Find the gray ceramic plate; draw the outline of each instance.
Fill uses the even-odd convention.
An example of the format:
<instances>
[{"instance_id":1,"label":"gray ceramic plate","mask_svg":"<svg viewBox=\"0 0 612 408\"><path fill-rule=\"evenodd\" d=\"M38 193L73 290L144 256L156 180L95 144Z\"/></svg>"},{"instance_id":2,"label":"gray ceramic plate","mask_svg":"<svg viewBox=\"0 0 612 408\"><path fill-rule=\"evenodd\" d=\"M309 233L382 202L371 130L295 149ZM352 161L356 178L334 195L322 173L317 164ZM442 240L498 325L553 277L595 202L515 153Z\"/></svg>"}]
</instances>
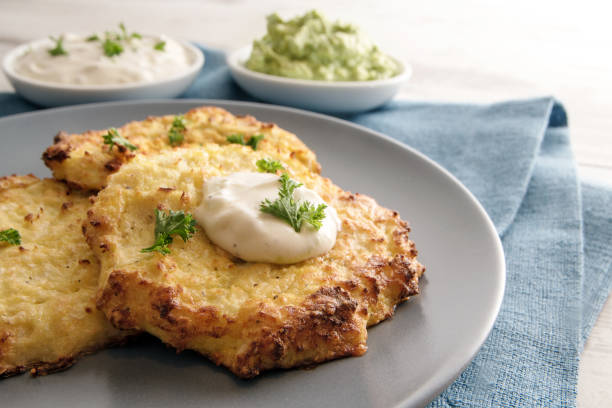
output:
<instances>
[{"instance_id":1,"label":"gray ceramic plate","mask_svg":"<svg viewBox=\"0 0 612 408\"><path fill-rule=\"evenodd\" d=\"M504 289L505 267L502 247L491 222L475 198L454 178L426 157L382 135L344 121L299 110L260 104L219 101L176 100L87 105L43 111L0 119L0 174L31 173L46 177L49 173L40 160L41 153L59 130L74 132L116 126L151 115L178 113L203 104L219 105L236 114L250 114L264 121L272 121L295 133L318 155L324 174L346 189L370 195L383 205L397 210L413 227L412 237L427 268L420 295L398 307L395 317L369 330L368 351L364 356L325 363L312 370L293 370L268 373L250 381L239 380L224 369L216 367L195 353L185 352L178 355L152 338L125 348L106 350L85 358L67 371L34 379L26 375L0 381L2 406L20 407L81 406L95 407L244 406L279 407L367 407L421 406L431 400L455 379L476 353L488 334L498 313Z\"/></svg>"}]
</instances>

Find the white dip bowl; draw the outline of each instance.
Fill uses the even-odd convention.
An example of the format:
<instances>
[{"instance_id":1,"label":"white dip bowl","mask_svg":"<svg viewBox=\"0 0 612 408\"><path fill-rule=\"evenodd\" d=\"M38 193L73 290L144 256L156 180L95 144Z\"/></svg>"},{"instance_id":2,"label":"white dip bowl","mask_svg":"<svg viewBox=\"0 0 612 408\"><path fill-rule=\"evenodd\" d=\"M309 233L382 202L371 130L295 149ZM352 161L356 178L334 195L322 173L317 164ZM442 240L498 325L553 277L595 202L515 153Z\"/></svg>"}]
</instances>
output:
<instances>
[{"instance_id":1,"label":"white dip bowl","mask_svg":"<svg viewBox=\"0 0 612 408\"><path fill-rule=\"evenodd\" d=\"M48 41L46 38L21 45L10 51L5 57L2 63L2 69L17 93L26 99L38 105L48 107L96 102L136 99L167 98L174 98L185 92L195 79L204 64L204 55L201 50L186 42L179 43L193 55L192 63L187 70L176 75L148 82L142 82L107 85L76 85L47 82L26 77L17 73L14 68L16 60L30 49Z\"/></svg>"}]
</instances>

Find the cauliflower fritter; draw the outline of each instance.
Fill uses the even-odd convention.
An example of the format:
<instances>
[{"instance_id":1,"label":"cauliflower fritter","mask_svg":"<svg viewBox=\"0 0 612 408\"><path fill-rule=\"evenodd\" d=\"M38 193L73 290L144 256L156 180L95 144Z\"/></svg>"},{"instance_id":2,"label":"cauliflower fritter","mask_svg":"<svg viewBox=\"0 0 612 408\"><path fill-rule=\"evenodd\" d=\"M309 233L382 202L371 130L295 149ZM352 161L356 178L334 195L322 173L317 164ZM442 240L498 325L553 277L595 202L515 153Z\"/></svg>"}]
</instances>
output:
<instances>
[{"instance_id":1,"label":"cauliflower fritter","mask_svg":"<svg viewBox=\"0 0 612 408\"><path fill-rule=\"evenodd\" d=\"M363 354L366 350L367 327L392 316L397 304L418 293L418 281L425 268L416 260L417 251L408 236L409 228L396 212L381 207L370 197L346 192L296 161L285 161L290 176L316 192L337 211L342 224L335 246L327 254L292 265L281 265L243 262L211 243L199 225L194 236L186 242L175 238L166 257L158 253L140 253L141 249L150 246L154 239L155 209L183 210L189 214L201 203L203 180L239 171L258 171L254 162L269 155L266 149L255 151L246 146L209 144L202 147L163 152L157 155L138 155L108 179L107 187L99 193L88 215L84 228L88 243L101 261L100 287L97 305L117 328L145 330L179 350L194 349L243 378L253 377L265 370L309 365L340 357Z\"/></svg>"},{"instance_id":2,"label":"cauliflower fritter","mask_svg":"<svg viewBox=\"0 0 612 408\"><path fill-rule=\"evenodd\" d=\"M101 190L106 184L107 177L116 171L125 163L140 154L153 154L161 151L174 150L209 144L228 145L228 136L241 135L247 143L254 135L263 135L257 146L257 150L263 152L269 157L289 163L294 167L303 167L308 170L319 173L320 167L313 152L293 134L286 131L271 123L263 123L250 116L237 117L223 109L216 107L200 107L191 110L184 115L185 131L180 133L185 138L181 146L172 146L167 135L176 116L150 117L143 121L129 123L118 129L119 135L136 146L137 150L131 150L119 144L112 147L104 143L103 136L108 133L108 129L91 131L80 134L69 134L61 132L55 137L54 142L43 154L43 159L57 180L64 180L73 186L88 190Z\"/></svg>"},{"instance_id":3,"label":"cauliflower fritter","mask_svg":"<svg viewBox=\"0 0 612 408\"><path fill-rule=\"evenodd\" d=\"M52 180L40 180L31 175L0 178L0 231L12 228L18 230L21 237L21 245L0 242L0 376L12 375L31 369L32 374L41 374L69 367L82 355L121 341L129 334L113 327L101 312L96 309L95 298L99 275L99 263L85 241L82 231L82 225L90 205L87 195L70 191L65 184Z\"/></svg>"}]
</instances>

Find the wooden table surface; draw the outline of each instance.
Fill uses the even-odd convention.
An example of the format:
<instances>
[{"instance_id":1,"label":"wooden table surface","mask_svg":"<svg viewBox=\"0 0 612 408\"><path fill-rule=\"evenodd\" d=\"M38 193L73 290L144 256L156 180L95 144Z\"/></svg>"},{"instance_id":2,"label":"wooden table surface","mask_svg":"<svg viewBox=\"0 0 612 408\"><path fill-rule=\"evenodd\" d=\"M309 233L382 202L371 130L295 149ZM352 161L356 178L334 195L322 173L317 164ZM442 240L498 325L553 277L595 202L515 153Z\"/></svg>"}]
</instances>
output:
<instances>
[{"instance_id":1,"label":"wooden table surface","mask_svg":"<svg viewBox=\"0 0 612 408\"><path fill-rule=\"evenodd\" d=\"M553 95L563 102L569 114L572 143L581 176L612 184L612 32L608 14L599 1L561 2L554 0L535 1L436 0L425 2L402 0L371 1L367 0L306 1L260 0L256 1L224 0L205 1L115 0L100 2L72 0L55 1L37 0L0 0L0 58L10 49L20 43L65 31L85 32L102 31L123 22L134 31L166 34L230 51L248 43L265 31L265 15L277 10L281 15L290 16L312 8L323 10L328 16L358 23L387 51L411 63L414 71L413 78L401 91L401 97L417 100L471 102L486 102L535 96ZM610 406L612 399L612 301L608 299L581 357L577 403L581 408ZM5 78L0 76L0 92L11 89Z\"/></svg>"}]
</instances>

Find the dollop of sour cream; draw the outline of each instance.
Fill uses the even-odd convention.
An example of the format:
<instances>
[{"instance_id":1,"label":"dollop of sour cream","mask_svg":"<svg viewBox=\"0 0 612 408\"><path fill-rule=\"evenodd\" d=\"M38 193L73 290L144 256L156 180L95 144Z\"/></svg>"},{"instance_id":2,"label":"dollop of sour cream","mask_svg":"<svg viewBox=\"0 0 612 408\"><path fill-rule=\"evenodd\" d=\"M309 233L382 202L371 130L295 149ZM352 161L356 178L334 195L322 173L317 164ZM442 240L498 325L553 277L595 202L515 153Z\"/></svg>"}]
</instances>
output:
<instances>
[{"instance_id":1,"label":"dollop of sour cream","mask_svg":"<svg viewBox=\"0 0 612 408\"><path fill-rule=\"evenodd\" d=\"M88 41L86 36L68 33L63 35L63 47L67 54L53 56L49 52L55 45L54 41L48 40L37 43L16 59L13 68L16 73L25 77L50 83L74 85L113 85L150 82L175 76L188 70L194 63L195 57L191 51L173 39L163 36L142 36L142 38L130 38L119 42L124 49L119 55L107 56L104 52L102 40ZM163 49L155 49L155 45L164 42ZM104 34L98 36L103 39Z\"/></svg>"},{"instance_id":2,"label":"dollop of sour cream","mask_svg":"<svg viewBox=\"0 0 612 408\"><path fill-rule=\"evenodd\" d=\"M196 208L193 214L198 224L202 226L211 241L235 256L249 262L264 262L280 264L291 264L324 254L333 247L341 224L334 208L327 206L321 228L317 230L305 222L298 234L287 222L272 215L260 211L260 203L266 199L275 200L278 196L280 183L277 175L265 173L237 172L224 177L212 177L206 180L203 187L203 200L200 206ZM293 191L295 202L308 201L316 205L326 202L314 191L302 186Z\"/></svg>"}]
</instances>

